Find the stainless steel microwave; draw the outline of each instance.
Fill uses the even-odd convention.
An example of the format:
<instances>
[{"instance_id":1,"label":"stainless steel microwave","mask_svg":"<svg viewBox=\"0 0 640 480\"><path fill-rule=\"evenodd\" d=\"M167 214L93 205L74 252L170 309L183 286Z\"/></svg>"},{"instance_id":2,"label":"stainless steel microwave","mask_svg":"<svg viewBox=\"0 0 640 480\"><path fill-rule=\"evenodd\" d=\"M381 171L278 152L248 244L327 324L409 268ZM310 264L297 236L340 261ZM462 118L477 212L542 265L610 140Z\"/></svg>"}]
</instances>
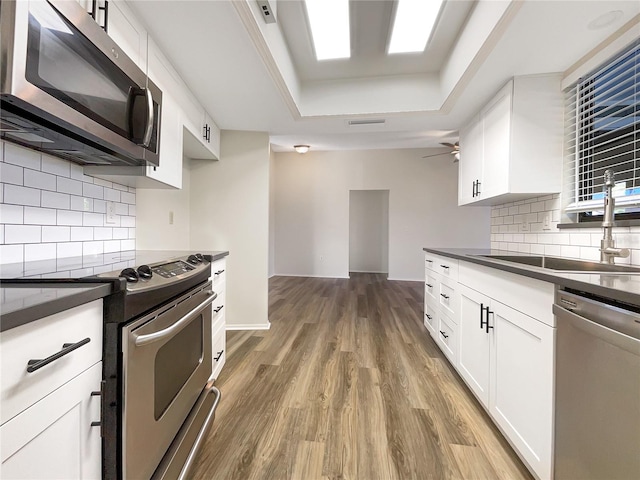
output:
<instances>
[{"instance_id":1,"label":"stainless steel microwave","mask_svg":"<svg viewBox=\"0 0 640 480\"><path fill-rule=\"evenodd\" d=\"M159 142L162 93L140 68L132 61L77 2L66 0L1 0L0 5L0 134L2 139L85 165L106 165L129 166L159 165Z\"/></svg>"}]
</instances>

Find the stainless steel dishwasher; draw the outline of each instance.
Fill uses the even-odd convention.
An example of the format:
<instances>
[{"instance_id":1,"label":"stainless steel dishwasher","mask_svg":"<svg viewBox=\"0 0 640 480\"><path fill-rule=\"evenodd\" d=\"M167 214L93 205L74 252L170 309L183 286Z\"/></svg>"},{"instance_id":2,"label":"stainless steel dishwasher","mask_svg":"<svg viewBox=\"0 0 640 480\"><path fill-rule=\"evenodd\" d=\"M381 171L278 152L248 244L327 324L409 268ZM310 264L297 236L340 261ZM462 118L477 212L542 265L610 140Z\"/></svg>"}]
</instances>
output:
<instances>
[{"instance_id":1,"label":"stainless steel dishwasher","mask_svg":"<svg viewBox=\"0 0 640 480\"><path fill-rule=\"evenodd\" d=\"M569 291L557 290L553 309L557 322L556 352L555 457L554 464L555 480L640 480L640 313L640 308L625 305Z\"/></svg>"}]
</instances>

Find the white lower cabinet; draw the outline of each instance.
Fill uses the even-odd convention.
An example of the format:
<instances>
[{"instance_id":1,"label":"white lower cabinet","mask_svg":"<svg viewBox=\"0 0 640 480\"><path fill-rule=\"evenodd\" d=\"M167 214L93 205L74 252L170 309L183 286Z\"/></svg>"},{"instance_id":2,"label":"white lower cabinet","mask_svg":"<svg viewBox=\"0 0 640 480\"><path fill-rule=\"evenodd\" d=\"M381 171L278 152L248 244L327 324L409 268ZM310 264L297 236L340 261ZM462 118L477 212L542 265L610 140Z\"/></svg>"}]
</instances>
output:
<instances>
[{"instance_id":1,"label":"white lower cabinet","mask_svg":"<svg viewBox=\"0 0 640 480\"><path fill-rule=\"evenodd\" d=\"M102 374L102 366L100 362L55 390L0 427L0 479L101 479L101 447L100 426L92 426L91 422L100 422L100 396L91 392L99 392Z\"/></svg>"},{"instance_id":2,"label":"white lower cabinet","mask_svg":"<svg viewBox=\"0 0 640 480\"><path fill-rule=\"evenodd\" d=\"M457 370L473 392L489 412L491 417L537 476L543 479L552 478L554 355L555 329L521 312L464 285L459 285L461 300L459 330L459 352Z\"/></svg>"}]
</instances>

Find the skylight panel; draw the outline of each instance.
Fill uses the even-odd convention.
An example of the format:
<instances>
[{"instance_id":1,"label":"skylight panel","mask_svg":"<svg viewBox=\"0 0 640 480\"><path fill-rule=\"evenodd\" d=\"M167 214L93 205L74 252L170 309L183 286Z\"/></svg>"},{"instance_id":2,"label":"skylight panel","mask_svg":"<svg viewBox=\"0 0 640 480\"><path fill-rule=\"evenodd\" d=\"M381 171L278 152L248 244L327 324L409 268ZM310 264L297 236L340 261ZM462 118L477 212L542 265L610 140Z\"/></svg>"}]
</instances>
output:
<instances>
[{"instance_id":1,"label":"skylight panel","mask_svg":"<svg viewBox=\"0 0 640 480\"><path fill-rule=\"evenodd\" d=\"M322 60L346 58L350 58L349 0L305 0L309 22L317 60Z\"/></svg>"},{"instance_id":2,"label":"skylight panel","mask_svg":"<svg viewBox=\"0 0 640 480\"><path fill-rule=\"evenodd\" d=\"M433 29L437 17L442 4L444 0L398 0L398 2L388 54L403 53L410 53L423 52Z\"/></svg>"}]
</instances>

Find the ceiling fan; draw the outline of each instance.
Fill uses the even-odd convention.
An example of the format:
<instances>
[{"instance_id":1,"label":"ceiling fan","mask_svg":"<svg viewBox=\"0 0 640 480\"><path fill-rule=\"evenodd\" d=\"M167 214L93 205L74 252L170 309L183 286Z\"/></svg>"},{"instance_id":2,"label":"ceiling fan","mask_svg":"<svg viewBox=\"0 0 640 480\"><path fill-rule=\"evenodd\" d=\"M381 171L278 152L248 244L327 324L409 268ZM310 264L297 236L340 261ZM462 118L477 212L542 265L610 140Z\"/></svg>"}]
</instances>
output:
<instances>
[{"instance_id":1,"label":"ceiling fan","mask_svg":"<svg viewBox=\"0 0 640 480\"><path fill-rule=\"evenodd\" d=\"M452 149L449 153L454 156L454 163L457 163L459 160L460 151L459 148L459 142L454 143L456 144L446 143L441 143L441 145L448 147ZM423 158L428 158L443 155L443 153L438 153L440 154L434 154L421 157Z\"/></svg>"}]
</instances>

